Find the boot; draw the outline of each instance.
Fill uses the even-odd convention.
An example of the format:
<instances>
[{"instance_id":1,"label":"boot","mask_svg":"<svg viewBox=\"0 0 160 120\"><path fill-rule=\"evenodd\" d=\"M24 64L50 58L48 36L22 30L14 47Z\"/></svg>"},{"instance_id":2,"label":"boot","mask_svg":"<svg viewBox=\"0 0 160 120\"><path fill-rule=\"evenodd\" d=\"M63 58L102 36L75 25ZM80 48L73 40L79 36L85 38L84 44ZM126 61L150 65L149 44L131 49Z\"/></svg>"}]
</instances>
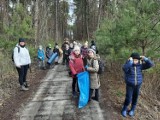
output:
<instances>
[{"instance_id":1,"label":"boot","mask_svg":"<svg viewBox=\"0 0 160 120\"><path fill-rule=\"evenodd\" d=\"M92 97L92 99L98 102L99 102L99 99L95 97Z\"/></svg>"},{"instance_id":2,"label":"boot","mask_svg":"<svg viewBox=\"0 0 160 120\"><path fill-rule=\"evenodd\" d=\"M21 87L21 91L28 91L30 89L26 88L23 84Z\"/></svg>"},{"instance_id":3,"label":"boot","mask_svg":"<svg viewBox=\"0 0 160 120\"><path fill-rule=\"evenodd\" d=\"M127 106L124 105L121 112L122 116L125 117L127 116Z\"/></svg>"},{"instance_id":4,"label":"boot","mask_svg":"<svg viewBox=\"0 0 160 120\"><path fill-rule=\"evenodd\" d=\"M136 105L132 105L131 110L129 112L129 116L132 117L134 116L135 112Z\"/></svg>"}]
</instances>

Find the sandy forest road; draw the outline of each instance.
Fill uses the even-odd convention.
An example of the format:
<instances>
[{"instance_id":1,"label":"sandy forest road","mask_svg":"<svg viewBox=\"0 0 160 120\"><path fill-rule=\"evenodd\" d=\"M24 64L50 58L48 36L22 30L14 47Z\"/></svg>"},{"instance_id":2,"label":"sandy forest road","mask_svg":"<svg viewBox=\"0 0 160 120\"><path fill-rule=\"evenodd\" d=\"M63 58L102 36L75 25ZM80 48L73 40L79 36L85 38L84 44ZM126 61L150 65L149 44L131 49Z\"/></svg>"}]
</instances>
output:
<instances>
[{"instance_id":1,"label":"sandy forest road","mask_svg":"<svg viewBox=\"0 0 160 120\"><path fill-rule=\"evenodd\" d=\"M47 73L46 77L43 79L36 93L35 94L24 107L19 109L19 111L23 111L17 113L17 119L22 120L111 120L111 117L110 110L104 109L106 110L101 109L100 105L101 104L95 101L91 101L85 108L79 109L78 110L77 105L78 99L72 97L71 86L72 80L69 76L68 78L68 73L66 67L61 65L57 65Z\"/></svg>"}]
</instances>

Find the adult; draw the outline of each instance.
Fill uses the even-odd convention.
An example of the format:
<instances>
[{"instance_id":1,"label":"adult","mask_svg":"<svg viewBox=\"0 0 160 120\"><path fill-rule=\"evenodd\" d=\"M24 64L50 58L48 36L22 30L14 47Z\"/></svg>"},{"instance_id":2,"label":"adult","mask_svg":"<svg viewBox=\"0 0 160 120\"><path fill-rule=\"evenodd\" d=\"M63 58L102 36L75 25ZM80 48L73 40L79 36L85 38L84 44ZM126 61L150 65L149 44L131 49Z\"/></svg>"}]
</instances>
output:
<instances>
[{"instance_id":1,"label":"adult","mask_svg":"<svg viewBox=\"0 0 160 120\"><path fill-rule=\"evenodd\" d=\"M21 90L25 91L28 90L29 90L27 85L26 78L28 69L30 64L31 64L31 60L29 52L25 45L26 45L25 40L24 38L19 38L19 42L14 49L14 53L13 55L14 61L19 77L19 82Z\"/></svg>"}]
</instances>

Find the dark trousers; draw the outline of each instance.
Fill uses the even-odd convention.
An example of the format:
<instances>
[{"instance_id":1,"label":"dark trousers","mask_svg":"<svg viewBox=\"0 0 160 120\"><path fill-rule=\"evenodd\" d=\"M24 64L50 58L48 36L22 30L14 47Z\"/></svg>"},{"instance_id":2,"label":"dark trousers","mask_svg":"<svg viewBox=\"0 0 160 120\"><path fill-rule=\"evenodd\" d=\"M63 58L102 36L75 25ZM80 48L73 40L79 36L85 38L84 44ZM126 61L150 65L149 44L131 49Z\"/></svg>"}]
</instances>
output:
<instances>
[{"instance_id":1,"label":"dark trousers","mask_svg":"<svg viewBox=\"0 0 160 120\"><path fill-rule=\"evenodd\" d=\"M76 82L77 84L77 90L79 93L79 89L77 81L77 77L75 77L74 79L73 77L72 86L72 92L75 92L76 88Z\"/></svg>"},{"instance_id":2,"label":"dark trousers","mask_svg":"<svg viewBox=\"0 0 160 120\"><path fill-rule=\"evenodd\" d=\"M99 100L99 89L95 89L95 99L98 100ZM90 89L90 97L89 98L91 99L94 89Z\"/></svg>"},{"instance_id":3,"label":"dark trousers","mask_svg":"<svg viewBox=\"0 0 160 120\"><path fill-rule=\"evenodd\" d=\"M66 64L68 67L69 63L69 55L63 54L63 64Z\"/></svg>"},{"instance_id":4,"label":"dark trousers","mask_svg":"<svg viewBox=\"0 0 160 120\"><path fill-rule=\"evenodd\" d=\"M132 101L132 106L136 106L138 99L139 94L141 85L132 86L128 85L126 85L126 98L125 99L124 106L128 106Z\"/></svg>"},{"instance_id":5,"label":"dark trousers","mask_svg":"<svg viewBox=\"0 0 160 120\"><path fill-rule=\"evenodd\" d=\"M21 85L25 84L23 83L26 82L27 70L28 72L29 65L23 65L25 66L21 66L21 68L16 67L16 68L18 72L19 77L19 81L20 85Z\"/></svg>"}]
</instances>

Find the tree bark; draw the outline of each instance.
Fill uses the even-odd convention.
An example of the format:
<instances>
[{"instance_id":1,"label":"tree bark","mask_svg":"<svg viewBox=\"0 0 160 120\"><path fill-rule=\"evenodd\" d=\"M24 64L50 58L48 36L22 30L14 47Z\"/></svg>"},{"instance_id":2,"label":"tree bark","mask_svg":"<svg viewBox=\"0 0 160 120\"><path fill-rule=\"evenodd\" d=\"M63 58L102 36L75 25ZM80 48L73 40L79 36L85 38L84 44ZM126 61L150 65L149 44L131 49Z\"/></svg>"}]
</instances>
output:
<instances>
[{"instance_id":1,"label":"tree bark","mask_svg":"<svg viewBox=\"0 0 160 120\"><path fill-rule=\"evenodd\" d=\"M39 14L39 0L35 0L35 14L34 21L35 35L35 49L37 47L38 41L38 20L39 16L38 18Z\"/></svg>"}]
</instances>

